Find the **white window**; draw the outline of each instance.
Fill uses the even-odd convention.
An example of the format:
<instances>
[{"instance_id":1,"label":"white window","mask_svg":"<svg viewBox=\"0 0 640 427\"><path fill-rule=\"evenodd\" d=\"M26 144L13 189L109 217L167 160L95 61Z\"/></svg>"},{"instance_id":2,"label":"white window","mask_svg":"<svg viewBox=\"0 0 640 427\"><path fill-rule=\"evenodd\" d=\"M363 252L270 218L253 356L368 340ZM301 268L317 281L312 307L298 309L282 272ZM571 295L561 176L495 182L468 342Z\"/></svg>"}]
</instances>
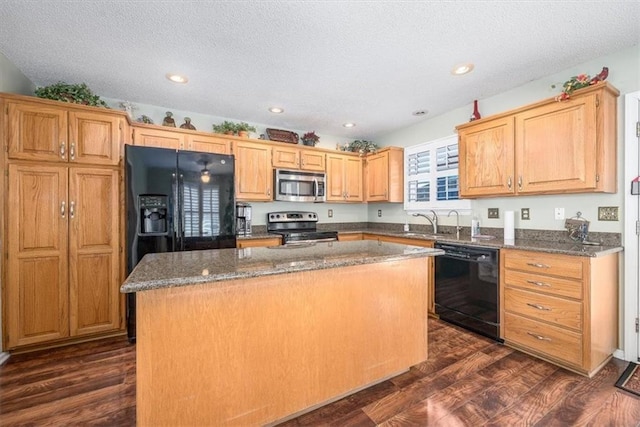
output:
<instances>
[{"instance_id":1,"label":"white window","mask_svg":"<svg viewBox=\"0 0 640 427\"><path fill-rule=\"evenodd\" d=\"M405 148L404 152L405 162L405 185L404 210L409 211L414 211L434 209L450 209L465 210L471 208L470 200L460 200L459 195L458 158L458 138L456 134L451 136Z\"/></svg>"},{"instance_id":2,"label":"white window","mask_svg":"<svg viewBox=\"0 0 640 427\"><path fill-rule=\"evenodd\" d=\"M205 187L201 185L192 183L184 183L183 190L184 233L185 237L211 236L220 234L219 190L219 186L215 185L209 185Z\"/></svg>"}]
</instances>

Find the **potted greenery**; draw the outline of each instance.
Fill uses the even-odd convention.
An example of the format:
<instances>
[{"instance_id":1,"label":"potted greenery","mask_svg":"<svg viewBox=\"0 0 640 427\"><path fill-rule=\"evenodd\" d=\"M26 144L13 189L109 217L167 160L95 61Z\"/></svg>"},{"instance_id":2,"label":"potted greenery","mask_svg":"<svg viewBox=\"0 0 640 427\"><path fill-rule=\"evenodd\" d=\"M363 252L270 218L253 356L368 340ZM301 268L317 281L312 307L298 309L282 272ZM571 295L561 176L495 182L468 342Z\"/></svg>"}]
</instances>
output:
<instances>
[{"instance_id":1,"label":"potted greenery","mask_svg":"<svg viewBox=\"0 0 640 427\"><path fill-rule=\"evenodd\" d=\"M233 122L227 121L223 121L222 123L217 125L213 125L213 132L216 133L231 135L235 134L236 130L236 126Z\"/></svg>"},{"instance_id":2,"label":"potted greenery","mask_svg":"<svg viewBox=\"0 0 640 427\"><path fill-rule=\"evenodd\" d=\"M41 98L92 106L109 108L107 104L91 91L85 83L77 84L68 84L64 82L58 82L58 83L38 88L35 91L35 95Z\"/></svg>"},{"instance_id":3,"label":"potted greenery","mask_svg":"<svg viewBox=\"0 0 640 427\"><path fill-rule=\"evenodd\" d=\"M301 138L303 145L311 146L315 146L319 141L320 137L315 134L315 131L311 131L304 134Z\"/></svg>"},{"instance_id":4,"label":"potted greenery","mask_svg":"<svg viewBox=\"0 0 640 427\"><path fill-rule=\"evenodd\" d=\"M354 140L354 141L346 145L345 148L346 151L357 152L362 155L369 153L375 153L378 148L376 144L373 142L365 140Z\"/></svg>"},{"instance_id":5,"label":"potted greenery","mask_svg":"<svg viewBox=\"0 0 640 427\"><path fill-rule=\"evenodd\" d=\"M249 134L249 132L256 132L256 128L252 126L245 122L241 122L237 124L236 125L236 130L238 134L238 136L247 138Z\"/></svg>"}]
</instances>

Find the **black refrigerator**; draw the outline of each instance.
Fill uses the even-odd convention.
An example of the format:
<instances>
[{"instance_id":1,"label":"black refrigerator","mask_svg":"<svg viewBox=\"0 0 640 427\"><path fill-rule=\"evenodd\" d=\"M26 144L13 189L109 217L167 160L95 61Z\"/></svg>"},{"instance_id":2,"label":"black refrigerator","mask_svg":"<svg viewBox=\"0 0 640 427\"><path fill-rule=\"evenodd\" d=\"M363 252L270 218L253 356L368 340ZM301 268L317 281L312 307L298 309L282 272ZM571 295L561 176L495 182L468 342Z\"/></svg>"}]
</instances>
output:
<instances>
[{"instance_id":1,"label":"black refrigerator","mask_svg":"<svg viewBox=\"0 0 640 427\"><path fill-rule=\"evenodd\" d=\"M126 222L127 236L127 275L131 272L145 254L151 253L228 248L236 248L234 177L234 156L208 153L125 145ZM129 341L133 343L136 338L136 324L135 293L127 294L127 331Z\"/></svg>"}]
</instances>

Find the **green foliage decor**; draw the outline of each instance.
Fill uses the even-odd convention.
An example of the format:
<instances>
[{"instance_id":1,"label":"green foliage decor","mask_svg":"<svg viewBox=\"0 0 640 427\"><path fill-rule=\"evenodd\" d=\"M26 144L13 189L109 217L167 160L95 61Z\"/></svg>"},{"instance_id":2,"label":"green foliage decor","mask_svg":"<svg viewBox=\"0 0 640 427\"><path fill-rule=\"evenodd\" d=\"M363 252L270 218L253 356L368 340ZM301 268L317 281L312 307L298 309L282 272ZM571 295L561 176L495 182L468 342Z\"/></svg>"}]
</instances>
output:
<instances>
[{"instance_id":1,"label":"green foliage decor","mask_svg":"<svg viewBox=\"0 0 640 427\"><path fill-rule=\"evenodd\" d=\"M37 88L34 93L37 97L65 102L74 103L91 106L109 108L107 104L91 91L85 83L77 84L68 84L64 82L58 82L58 83L47 86Z\"/></svg>"},{"instance_id":2,"label":"green foliage decor","mask_svg":"<svg viewBox=\"0 0 640 427\"><path fill-rule=\"evenodd\" d=\"M230 134L235 134L241 131L252 132L256 132L256 128L252 126L245 122L236 123L229 121L223 121L222 123L217 125L213 125L213 133Z\"/></svg>"},{"instance_id":3,"label":"green foliage decor","mask_svg":"<svg viewBox=\"0 0 640 427\"><path fill-rule=\"evenodd\" d=\"M378 149L377 145L373 142L365 140L355 140L343 146L341 150L346 151L357 152L361 154L371 153L375 153Z\"/></svg>"}]
</instances>

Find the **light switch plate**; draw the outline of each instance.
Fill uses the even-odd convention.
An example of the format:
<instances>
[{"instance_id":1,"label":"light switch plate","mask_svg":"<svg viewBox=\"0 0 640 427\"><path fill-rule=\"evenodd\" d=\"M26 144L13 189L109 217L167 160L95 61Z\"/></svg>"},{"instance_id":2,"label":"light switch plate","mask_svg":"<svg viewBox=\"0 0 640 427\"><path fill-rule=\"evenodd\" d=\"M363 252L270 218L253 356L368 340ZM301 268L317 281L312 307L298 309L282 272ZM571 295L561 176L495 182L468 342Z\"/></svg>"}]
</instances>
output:
<instances>
[{"instance_id":1,"label":"light switch plate","mask_svg":"<svg viewBox=\"0 0 640 427\"><path fill-rule=\"evenodd\" d=\"M530 213L529 208L521 208L521 220L529 220L530 218Z\"/></svg>"},{"instance_id":2,"label":"light switch plate","mask_svg":"<svg viewBox=\"0 0 640 427\"><path fill-rule=\"evenodd\" d=\"M377 216L380 217L382 217L382 211L380 208L377 212Z\"/></svg>"},{"instance_id":3,"label":"light switch plate","mask_svg":"<svg viewBox=\"0 0 640 427\"><path fill-rule=\"evenodd\" d=\"M499 217L499 208L488 208L488 218L491 219L498 219Z\"/></svg>"},{"instance_id":4,"label":"light switch plate","mask_svg":"<svg viewBox=\"0 0 640 427\"><path fill-rule=\"evenodd\" d=\"M333 217L333 209L329 209L328 212L328 217L331 218Z\"/></svg>"},{"instance_id":5,"label":"light switch plate","mask_svg":"<svg viewBox=\"0 0 640 427\"><path fill-rule=\"evenodd\" d=\"M613 206L611 207L598 207L598 220L601 221L618 221L619 219L618 212L618 208L617 206Z\"/></svg>"}]
</instances>

